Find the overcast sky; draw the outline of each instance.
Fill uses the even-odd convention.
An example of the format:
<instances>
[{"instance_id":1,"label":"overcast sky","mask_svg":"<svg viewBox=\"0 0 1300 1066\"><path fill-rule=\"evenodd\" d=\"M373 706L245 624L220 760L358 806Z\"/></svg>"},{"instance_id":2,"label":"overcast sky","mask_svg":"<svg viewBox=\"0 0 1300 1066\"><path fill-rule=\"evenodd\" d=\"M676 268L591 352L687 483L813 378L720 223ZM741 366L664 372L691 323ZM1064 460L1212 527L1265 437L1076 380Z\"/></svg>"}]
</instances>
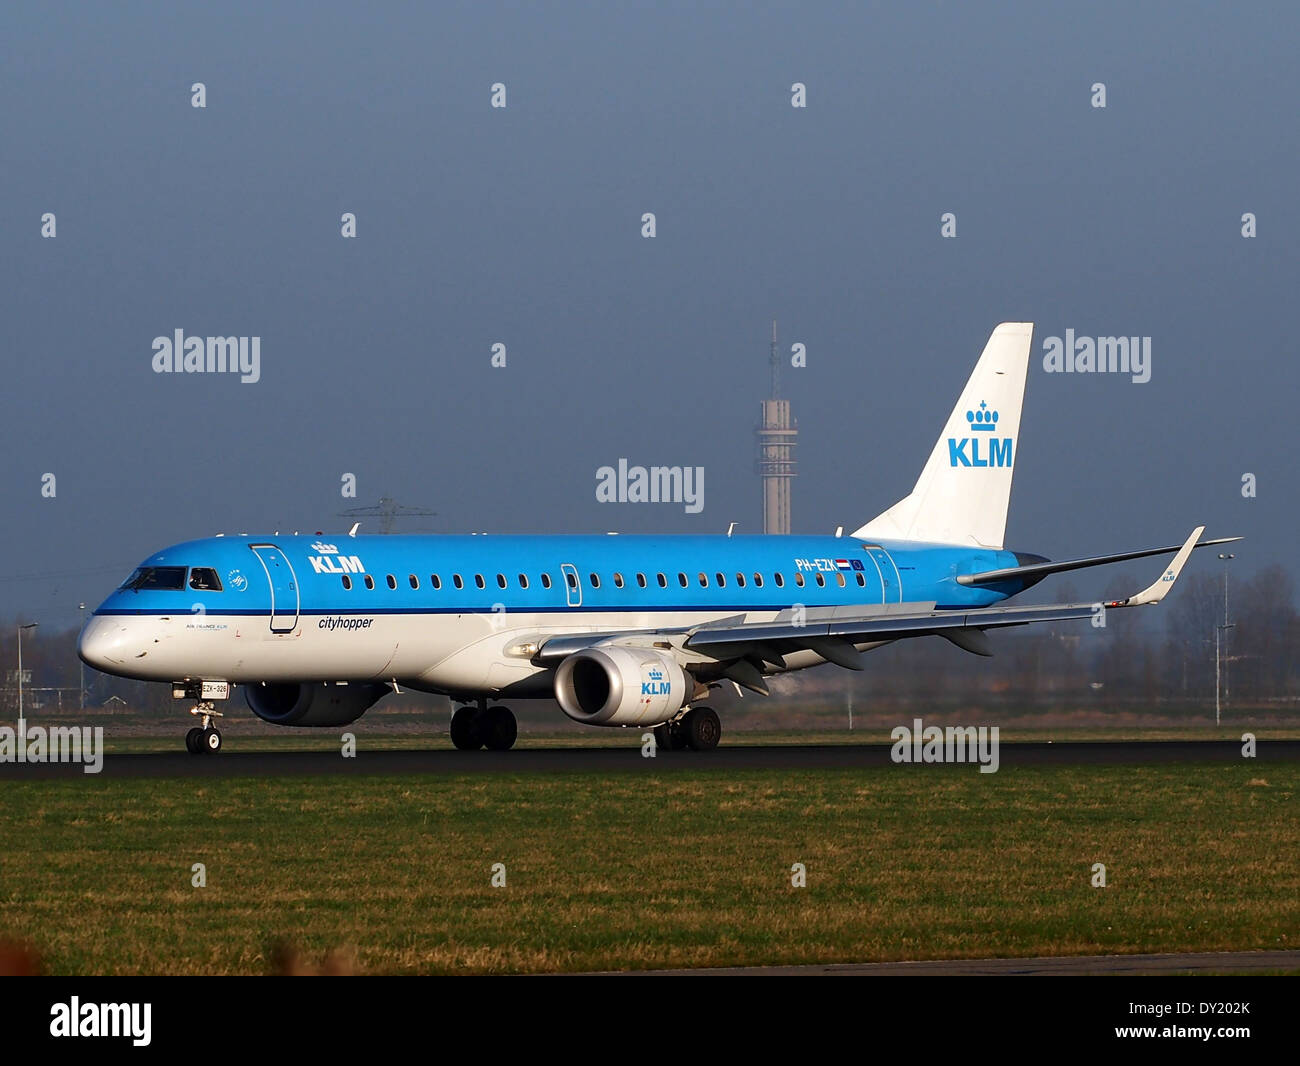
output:
<instances>
[{"instance_id":1,"label":"overcast sky","mask_svg":"<svg viewBox=\"0 0 1300 1066\"><path fill-rule=\"evenodd\" d=\"M800 430L793 516L797 533L853 528L907 494L992 327L1005 319L1037 322L1007 546L1059 558L1172 543L1203 522L1211 535L1243 534L1242 574L1278 560L1295 569L1297 344L1299 17L1293 4L1027 4L646 4L631 12L598 5L64 5L8 3L0 11L0 314L6 383L0 393L4 538L0 614L71 626L82 598L96 605L139 560L168 543L217 532L346 529L338 511L389 496L439 514L398 527L413 531L682 532L762 531L753 432L766 389L770 320L777 317L782 352L804 343L808 366L783 373ZM618 462L704 467L704 507L598 504L595 471ZM188 334L260 337L260 380L153 372L154 337ZM1043 338L1076 335L1151 337L1152 379L1044 372ZM357 499L340 497L343 474L357 475ZM1257 475L1258 498L1242 498L1242 474ZM341 237L343 213L355 213L357 238ZM956 214L956 238L940 236L943 213ZM491 107L492 84L506 85L506 108ZM791 107L793 83L806 85L806 108ZM642 237L643 213L656 215L656 237ZM506 344L506 367L490 365L496 342Z\"/></svg>"}]
</instances>

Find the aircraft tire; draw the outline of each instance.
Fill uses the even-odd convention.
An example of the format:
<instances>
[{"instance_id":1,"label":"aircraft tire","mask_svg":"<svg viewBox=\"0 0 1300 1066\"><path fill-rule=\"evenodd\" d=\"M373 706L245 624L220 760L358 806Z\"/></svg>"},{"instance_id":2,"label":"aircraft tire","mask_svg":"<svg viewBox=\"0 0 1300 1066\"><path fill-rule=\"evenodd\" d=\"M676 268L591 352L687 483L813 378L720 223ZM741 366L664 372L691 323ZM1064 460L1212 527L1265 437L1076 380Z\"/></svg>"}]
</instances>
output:
<instances>
[{"instance_id":1,"label":"aircraft tire","mask_svg":"<svg viewBox=\"0 0 1300 1066\"><path fill-rule=\"evenodd\" d=\"M721 727L719 718L711 708L702 705L692 708L686 715L683 722L686 742L691 749L697 751L706 751L716 749L721 736Z\"/></svg>"},{"instance_id":2,"label":"aircraft tire","mask_svg":"<svg viewBox=\"0 0 1300 1066\"><path fill-rule=\"evenodd\" d=\"M492 706L483 712L480 722L480 730L485 748L494 751L505 751L512 748L517 738L517 722L512 712L504 706Z\"/></svg>"},{"instance_id":3,"label":"aircraft tire","mask_svg":"<svg viewBox=\"0 0 1300 1066\"><path fill-rule=\"evenodd\" d=\"M451 739L455 747L461 750L478 750L483 744L479 724L477 707L463 706L454 712L450 726Z\"/></svg>"}]
</instances>

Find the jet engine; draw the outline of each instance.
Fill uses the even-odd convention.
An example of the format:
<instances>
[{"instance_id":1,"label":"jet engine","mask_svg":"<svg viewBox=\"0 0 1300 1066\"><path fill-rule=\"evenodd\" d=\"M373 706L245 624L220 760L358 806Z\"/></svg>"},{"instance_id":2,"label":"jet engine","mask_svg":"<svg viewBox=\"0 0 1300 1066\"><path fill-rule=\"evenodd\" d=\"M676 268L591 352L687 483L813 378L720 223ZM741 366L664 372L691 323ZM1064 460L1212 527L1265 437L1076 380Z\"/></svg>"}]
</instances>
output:
<instances>
[{"instance_id":1,"label":"jet engine","mask_svg":"<svg viewBox=\"0 0 1300 1066\"><path fill-rule=\"evenodd\" d=\"M611 726L637 725L652 726L666 722L677 714L686 702L692 689L681 666L671 656L653 649L612 645L584 649L565 658L557 669L554 688L556 699L567 716L581 724Z\"/></svg>"},{"instance_id":2,"label":"jet engine","mask_svg":"<svg viewBox=\"0 0 1300 1066\"><path fill-rule=\"evenodd\" d=\"M244 686L245 699L252 710L260 719L276 725L309 727L343 726L358 719L389 690L387 685L363 682L350 684L322 683L259 683Z\"/></svg>"}]
</instances>

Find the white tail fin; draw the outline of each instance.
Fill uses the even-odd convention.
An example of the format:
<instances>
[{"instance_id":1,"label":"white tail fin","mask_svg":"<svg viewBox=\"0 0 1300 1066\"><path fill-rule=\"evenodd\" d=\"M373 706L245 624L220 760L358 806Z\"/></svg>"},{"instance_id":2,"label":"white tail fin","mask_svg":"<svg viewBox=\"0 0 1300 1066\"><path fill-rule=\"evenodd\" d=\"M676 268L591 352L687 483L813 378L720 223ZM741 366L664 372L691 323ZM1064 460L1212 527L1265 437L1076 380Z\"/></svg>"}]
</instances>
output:
<instances>
[{"instance_id":1,"label":"white tail fin","mask_svg":"<svg viewBox=\"0 0 1300 1066\"><path fill-rule=\"evenodd\" d=\"M1003 545L1014 467L1019 451L1019 429L1033 327L1032 323L1002 323L994 329L911 494L851 534L854 538L870 540L901 540L997 548Z\"/></svg>"}]
</instances>

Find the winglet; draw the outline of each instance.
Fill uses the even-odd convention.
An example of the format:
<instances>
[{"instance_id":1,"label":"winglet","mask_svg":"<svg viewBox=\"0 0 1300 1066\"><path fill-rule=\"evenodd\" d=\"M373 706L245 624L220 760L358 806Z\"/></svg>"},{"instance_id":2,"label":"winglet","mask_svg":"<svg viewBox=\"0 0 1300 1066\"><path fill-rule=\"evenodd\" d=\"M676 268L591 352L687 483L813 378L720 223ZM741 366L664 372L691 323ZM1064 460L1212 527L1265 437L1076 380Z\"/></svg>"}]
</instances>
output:
<instances>
[{"instance_id":1,"label":"winglet","mask_svg":"<svg viewBox=\"0 0 1300 1066\"><path fill-rule=\"evenodd\" d=\"M1204 525L1195 529L1179 551L1162 576L1146 589L1122 602L1118 606L1130 606L1159 603L1172 588L1186 562L1204 530Z\"/></svg>"}]
</instances>

